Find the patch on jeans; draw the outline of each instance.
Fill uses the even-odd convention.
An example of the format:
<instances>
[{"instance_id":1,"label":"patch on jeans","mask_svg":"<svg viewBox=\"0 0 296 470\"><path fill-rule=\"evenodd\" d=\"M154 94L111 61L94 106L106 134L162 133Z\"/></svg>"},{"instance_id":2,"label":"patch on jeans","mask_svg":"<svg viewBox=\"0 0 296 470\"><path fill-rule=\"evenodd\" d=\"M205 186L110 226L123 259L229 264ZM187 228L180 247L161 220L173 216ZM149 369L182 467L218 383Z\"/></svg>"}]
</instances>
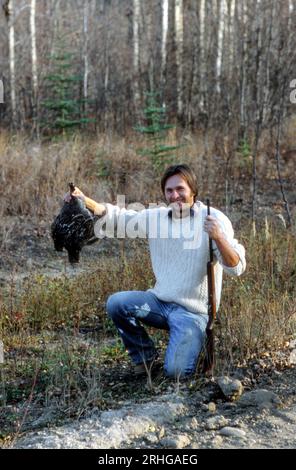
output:
<instances>
[{"instance_id":1,"label":"patch on jeans","mask_svg":"<svg viewBox=\"0 0 296 470\"><path fill-rule=\"evenodd\" d=\"M138 324L135 318L133 317L131 317L128 319L131 324L135 326L138 326Z\"/></svg>"},{"instance_id":2,"label":"patch on jeans","mask_svg":"<svg viewBox=\"0 0 296 470\"><path fill-rule=\"evenodd\" d=\"M151 310L149 305L146 303L140 307L136 305L135 306L136 309L135 313L135 317L138 318L144 318L149 314Z\"/></svg>"}]
</instances>

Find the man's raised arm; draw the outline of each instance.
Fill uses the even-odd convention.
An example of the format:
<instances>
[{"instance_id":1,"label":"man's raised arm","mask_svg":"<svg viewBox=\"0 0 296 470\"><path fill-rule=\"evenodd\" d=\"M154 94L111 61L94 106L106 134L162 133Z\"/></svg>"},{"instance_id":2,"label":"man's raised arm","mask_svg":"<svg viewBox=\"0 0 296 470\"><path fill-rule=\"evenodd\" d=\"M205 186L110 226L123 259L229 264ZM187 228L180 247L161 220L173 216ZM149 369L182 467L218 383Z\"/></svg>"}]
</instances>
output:
<instances>
[{"instance_id":1,"label":"man's raised arm","mask_svg":"<svg viewBox=\"0 0 296 470\"><path fill-rule=\"evenodd\" d=\"M91 210L94 214L98 216L102 216L106 213L106 209L104 205L95 201L92 199L85 196L83 192L77 187L75 187L75 190L70 195L75 196L83 200L87 208Z\"/></svg>"}]
</instances>

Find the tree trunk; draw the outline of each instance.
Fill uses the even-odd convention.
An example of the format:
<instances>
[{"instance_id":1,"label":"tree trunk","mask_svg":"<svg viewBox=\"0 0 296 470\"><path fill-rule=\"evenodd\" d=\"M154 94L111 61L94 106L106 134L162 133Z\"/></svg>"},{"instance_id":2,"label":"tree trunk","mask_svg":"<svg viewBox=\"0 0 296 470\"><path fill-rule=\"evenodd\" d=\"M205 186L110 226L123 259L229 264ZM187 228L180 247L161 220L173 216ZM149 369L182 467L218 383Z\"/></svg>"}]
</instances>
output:
<instances>
[{"instance_id":1,"label":"tree trunk","mask_svg":"<svg viewBox=\"0 0 296 470\"><path fill-rule=\"evenodd\" d=\"M166 48L167 44L168 22L168 0L162 0L162 29L161 50L161 76L160 80L162 90L163 89L164 83L164 75L165 73L167 52Z\"/></svg>"},{"instance_id":2,"label":"tree trunk","mask_svg":"<svg viewBox=\"0 0 296 470\"><path fill-rule=\"evenodd\" d=\"M133 60L134 82L134 103L136 114L137 114L139 110L140 100L139 76L139 35L140 13L140 0L133 0Z\"/></svg>"},{"instance_id":3,"label":"tree trunk","mask_svg":"<svg viewBox=\"0 0 296 470\"><path fill-rule=\"evenodd\" d=\"M235 54L235 48L237 40L237 37L235 37L235 32L234 28L235 20L236 4L236 0L229 0L228 3L228 49L229 47L228 54L228 70L229 84L231 80L231 72L235 66L234 60Z\"/></svg>"},{"instance_id":4,"label":"tree trunk","mask_svg":"<svg viewBox=\"0 0 296 470\"><path fill-rule=\"evenodd\" d=\"M246 98L247 80L246 76L247 72L247 65L248 61L247 52L247 33L248 17L247 13L248 11L246 3L239 3L240 11L238 15L238 19L243 26L242 37L242 42L241 71L241 75L240 98L240 137L245 140L246 126L247 125L246 118Z\"/></svg>"},{"instance_id":5,"label":"tree trunk","mask_svg":"<svg viewBox=\"0 0 296 470\"><path fill-rule=\"evenodd\" d=\"M84 65L83 86L83 96L84 100L83 109L85 113L87 109L88 91L88 77L89 73L88 54L88 21L89 11L88 0L84 1L83 12L83 61Z\"/></svg>"},{"instance_id":6,"label":"tree trunk","mask_svg":"<svg viewBox=\"0 0 296 470\"><path fill-rule=\"evenodd\" d=\"M181 117L183 113L183 0L175 0L175 27L176 49L176 54L177 76L177 112L179 117Z\"/></svg>"},{"instance_id":7,"label":"tree trunk","mask_svg":"<svg viewBox=\"0 0 296 470\"><path fill-rule=\"evenodd\" d=\"M218 24L217 52L216 65L216 91L219 96L221 93L221 80L222 66L223 44L225 21L226 5L225 0L218 0L218 9L217 13L218 19L217 18Z\"/></svg>"},{"instance_id":8,"label":"tree trunk","mask_svg":"<svg viewBox=\"0 0 296 470\"><path fill-rule=\"evenodd\" d=\"M38 82L37 63L37 59L36 36L36 26L35 22L36 14L36 0L31 0L30 17L30 22L31 44L31 49L32 71L32 86L33 108L33 133L36 133L37 137L39 136L38 114Z\"/></svg>"},{"instance_id":9,"label":"tree trunk","mask_svg":"<svg viewBox=\"0 0 296 470\"><path fill-rule=\"evenodd\" d=\"M51 13L52 21L52 35L51 46L50 55L51 61L55 51L56 46L58 35L59 37L59 27L60 7L60 0L55 0L52 5Z\"/></svg>"},{"instance_id":10,"label":"tree trunk","mask_svg":"<svg viewBox=\"0 0 296 470\"><path fill-rule=\"evenodd\" d=\"M201 113L205 111L205 89L206 71L206 58L205 60L206 52L205 29L205 0L200 0L200 9L199 13L200 25L200 61L199 65L200 71L200 107Z\"/></svg>"},{"instance_id":11,"label":"tree trunk","mask_svg":"<svg viewBox=\"0 0 296 470\"><path fill-rule=\"evenodd\" d=\"M14 19L14 1L10 0L8 3L8 10L9 14L8 18L9 36L9 57L10 79L10 86L11 108L12 117L11 124L14 129L17 124L16 96L16 87L15 64L15 42Z\"/></svg>"}]
</instances>

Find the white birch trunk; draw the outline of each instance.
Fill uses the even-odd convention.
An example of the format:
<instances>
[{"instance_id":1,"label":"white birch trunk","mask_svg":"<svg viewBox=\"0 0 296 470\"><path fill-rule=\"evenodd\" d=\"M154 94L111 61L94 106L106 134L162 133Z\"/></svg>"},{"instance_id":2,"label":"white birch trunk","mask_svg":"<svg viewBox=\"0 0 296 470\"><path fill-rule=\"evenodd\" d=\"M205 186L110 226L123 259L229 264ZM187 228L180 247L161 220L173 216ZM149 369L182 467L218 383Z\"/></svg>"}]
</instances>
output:
<instances>
[{"instance_id":1,"label":"white birch trunk","mask_svg":"<svg viewBox=\"0 0 296 470\"><path fill-rule=\"evenodd\" d=\"M266 10L265 15L267 15L267 27L269 32L267 41L266 50L266 62L264 66L265 74L265 81L263 87L263 123L267 118L269 109L268 102L269 94L271 89L270 86L270 60L272 45L272 32L274 20L275 12L273 2L270 6L270 9Z\"/></svg>"},{"instance_id":2,"label":"white birch trunk","mask_svg":"<svg viewBox=\"0 0 296 470\"><path fill-rule=\"evenodd\" d=\"M204 111L205 105L205 78L206 72L205 51L206 47L205 34L205 0L201 0L200 3L199 20L200 18L200 66L199 64L200 70L200 107L201 111Z\"/></svg>"},{"instance_id":3,"label":"white birch trunk","mask_svg":"<svg viewBox=\"0 0 296 470\"><path fill-rule=\"evenodd\" d=\"M237 42L237 38L235 37L234 24L235 18L236 4L236 0L230 0L229 2L228 15L229 15L228 22L228 36L229 40L228 41L229 53L228 58L229 56L228 67L228 73L229 79L231 76L231 72L235 66L235 62L234 64L235 58L235 49Z\"/></svg>"},{"instance_id":4,"label":"white birch trunk","mask_svg":"<svg viewBox=\"0 0 296 470\"><path fill-rule=\"evenodd\" d=\"M37 124L38 116L38 83L37 62L37 58L36 35L36 25L35 21L36 17L36 0L31 0L30 13L30 24L31 44L32 78L33 111L34 127L36 130L38 136L38 122Z\"/></svg>"},{"instance_id":5,"label":"white birch trunk","mask_svg":"<svg viewBox=\"0 0 296 470\"><path fill-rule=\"evenodd\" d=\"M225 0L221 0L219 1L218 2L218 9L217 13L218 19L218 39L217 44L218 44L217 48L216 69L216 90L219 95L221 92L221 84L222 62L223 44L224 30L226 10L226 4Z\"/></svg>"},{"instance_id":6,"label":"white birch trunk","mask_svg":"<svg viewBox=\"0 0 296 470\"><path fill-rule=\"evenodd\" d=\"M244 27L244 32L242 37L243 45L242 50L243 48L243 54L241 59L242 61L242 83L241 88L240 111L240 123L241 127L245 130L246 122L246 112L245 108L246 92L246 79L247 57L247 28L248 20L247 11L247 7L246 3L241 4L239 3L241 10L241 17Z\"/></svg>"},{"instance_id":7,"label":"white birch trunk","mask_svg":"<svg viewBox=\"0 0 296 470\"><path fill-rule=\"evenodd\" d=\"M169 8L168 0L162 0L162 29L161 50L161 84L163 84L164 78L164 73L166 65L166 57L167 59L166 50L167 43L168 23L168 6Z\"/></svg>"},{"instance_id":8,"label":"white birch trunk","mask_svg":"<svg viewBox=\"0 0 296 470\"><path fill-rule=\"evenodd\" d=\"M293 20L292 22L295 7L294 6L293 2L295 2L295 0L288 0L288 29L289 33L288 48L288 54L293 54L294 35L293 26Z\"/></svg>"},{"instance_id":9,"label":"white birch trunk","mask_svg":"<svg viewBox=\"0 0 296 470\"><path fill-rule=\"evenodd\" d=\"M199 88L198 90L200 72L199 67L197 52L199 49L199 34L198 13L197 8L194 8L193 14L194 16L194 24L193 28L194 28L192 40L193 47L192 50L192 79L191 86L190 97L188 105L188 120L191 122L196 111L198 106Z\"/></svg>"},{"instance_id":10,"label":"white birch trunk","mask_svg":"<svg viewBox=\"0 0 296 470\"><path fill-rule=\"evenodd\" d=\"M104 59L105 57L104 64L105 69L104 72L104 88L105 98L107 106L107 108L105 111L104 118L104 122L105 130L109 129L108 128L109 110L109 64L110 60L109 55L109 41L110 31L108 28L106 31L106 38L104 54Z\"/></svg>"},{"instance_id":11,"label":"white birch trunk","mask_svg":"<svg viewBox=\"0 0 296 470\"><path fill-rule=\"evenodd\" d=\"M83 79L83 96L85 101L84 104L84 109L85 111L87 107L88 91L88 77L89 73L88 54L88 21L89 13L88 4L88 0L84 2L83 19L83 37L84 41L83 50L84 74Z\"/></svg>"},{"instance_id":12,"label":"white birch trunk","mask_svg":"<svg viewBox=\"0 0 296 470\"><path fill-rule=\"evenodd\" d=\"M12 126L15 128L17 119L16 104L16 87L15 64L15 42L14 19L14 1L10 0L8 4L9 14L9 55L10 77L10 95L11 99L12 119Z\"/></svg>"},{"instance_id":13,"label":"white birch trunk","mask_svg":"<svg viewBox=\"0 0 296 470\"><path fill-rule=\"evenodd\" d=\"M175 24L176 46L176 54L177 76L177 105L178 115L181 115L183 110L183 99L182 95L183 81L183 24L183 0L175 0Z\"/></svg>"},{"instance_id":14,"label":"white birch trunk","mask_svg":"<svg viewBox=\"0 0 296 470\"><path fill-rule=\"evenodd\" d=\"M258 64L256 82L257 95L256 102L259 126L261 127L263 123L264 118L265 98L264 99L265 91L265 86L266 72L268 72L269 64L268 62L269 58L269 52L266 44L264 57L261 52L263 47L264 21L264 16L265 12L262 8L260 1L256 4L256 13L257 44ZM264 58L266 62L264 64L263 59ZM267 78L268 81L268 75Z\"/></svg>"},{"instance_id":15,"label":"white birch trunk","mask_svg":"<svg viewBox=\"0 0 296 470\"><path fill-rule=\"evenodd\" d=\"M133 60L134 82L134 99L136 111L138 108L140 99L139 84L139 34L140 12L140 0L133 0Z\"/></svg>"}]
</instances>

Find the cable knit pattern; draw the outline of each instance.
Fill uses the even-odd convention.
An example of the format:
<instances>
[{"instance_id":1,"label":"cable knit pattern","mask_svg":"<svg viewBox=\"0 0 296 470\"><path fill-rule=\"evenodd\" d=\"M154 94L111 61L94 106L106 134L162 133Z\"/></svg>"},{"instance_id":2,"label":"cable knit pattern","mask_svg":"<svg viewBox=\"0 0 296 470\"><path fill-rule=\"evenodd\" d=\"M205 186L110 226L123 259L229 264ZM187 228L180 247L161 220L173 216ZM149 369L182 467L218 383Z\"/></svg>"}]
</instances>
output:
<instances>
[{"instance_id":1,"label":"cable knit pattern","mask_svg":"<svg viewBox=\"0 0 296 470\"><path fill-rule=\"evenodd\" d=\"M126 229L126 236L148 237L153 271L155 275L156 281L154 288L150 289L160 300L175 303L183 306L190 312L207 314L208 305L207 282L207 262L209 258L209 241L207 233L203 229L203 221L207 214L207 207L199 201L194 204L190 216L179 219L175 219L169 215L170 209L166 207L147 209L138 212L131 210L121 209L117 206L106 204L107 213L104 219L107 228L106 235L111 236L112 228L117 227L123 237L123 230ZM244 272L246 264L244 247L235 239L231 221L220 211L211 207L211 215L217 218L227 240L238 254L240 259L239 263L234 267L228 267L223 265L221 254L213 241L214 254L216 259L215 273L217 308L219 308L221 294L223 270L230 275L239 276Z\"/></svg>"}]
</instances>

